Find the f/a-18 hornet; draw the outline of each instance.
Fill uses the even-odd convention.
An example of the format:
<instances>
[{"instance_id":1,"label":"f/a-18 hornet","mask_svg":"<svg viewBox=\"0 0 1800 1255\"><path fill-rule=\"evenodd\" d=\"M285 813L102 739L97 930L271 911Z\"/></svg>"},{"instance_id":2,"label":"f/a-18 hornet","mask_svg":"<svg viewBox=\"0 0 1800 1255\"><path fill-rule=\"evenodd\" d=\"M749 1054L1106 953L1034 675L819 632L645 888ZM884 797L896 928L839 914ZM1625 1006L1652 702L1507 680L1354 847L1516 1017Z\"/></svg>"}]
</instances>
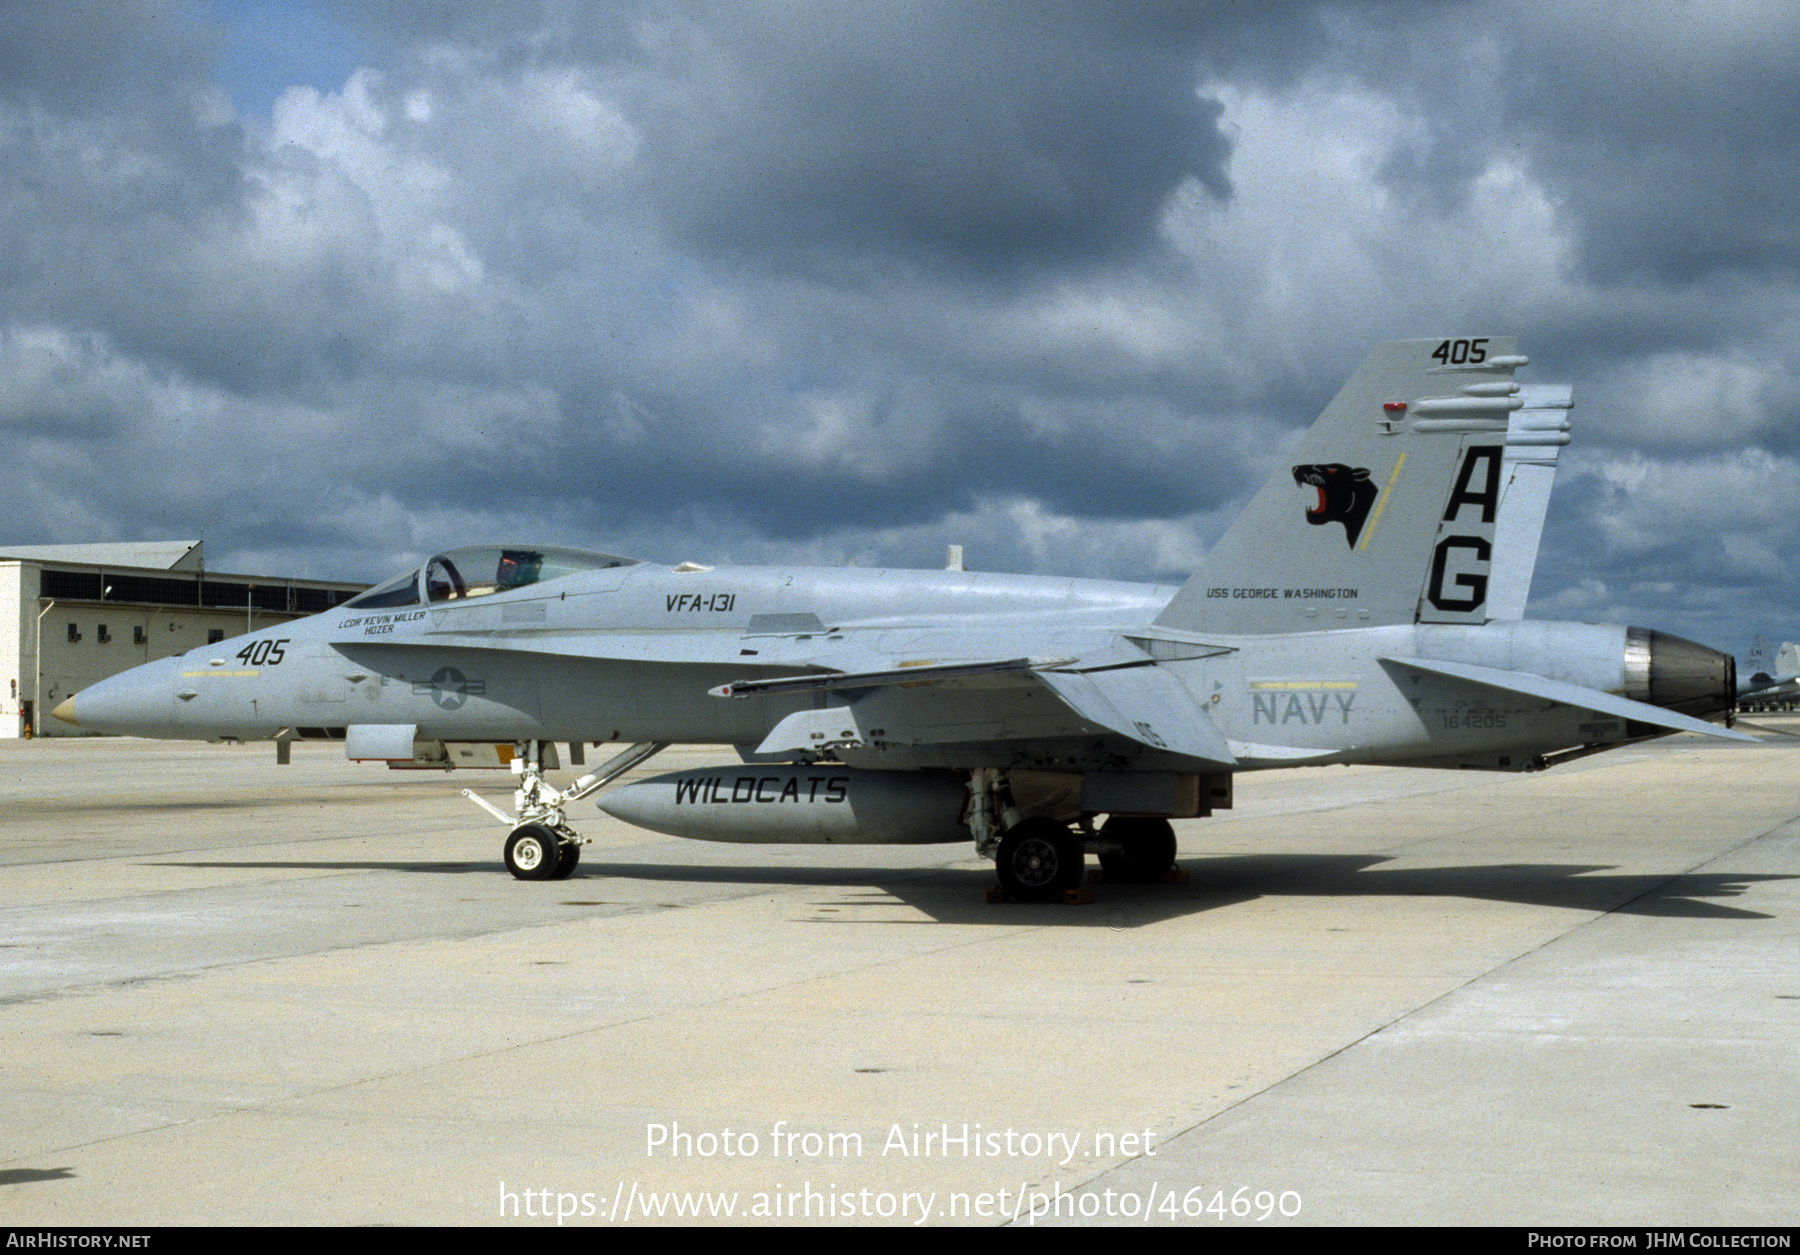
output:
<instances>
[{"instance_id":1,"label":"f/a-18 hornet","mask_svg":"<svg viewBox=\"0 0 1800 1255\"><path fill-rule=\"evenodd\" d=\"M1710 721L1734 711L1736 670L1729 654L1645 628L1521 619L1557 449L1568 440L1569 389L1519 386L1512 376L1527 361L1505 337L1389 342L1371 354L1184 586L965 572L662 565L601 553L519 544L451 549L326 613L146 664L83 690L55 713L87 730L164 738L275 740L342 735L349 759L444 767L509 764L517 777L514 815L468 794L509 826L504 862L522 880L567 877L580 856L569 808L671 743L732 744L741 762L644 779L606 794L601 808L630 823L681 836L744 842L918 843L971 840L1013 898L1043 901L1079 884L1088 851L1111 879L1155 880L1170 871L1177 847L1170 821L1230 807L1234 772L1310 764L1354 763L1525 771L1675 731L1754 740ZM565 789L550 784L557 742L633 744Z\"/></svg>"}]
</instances>

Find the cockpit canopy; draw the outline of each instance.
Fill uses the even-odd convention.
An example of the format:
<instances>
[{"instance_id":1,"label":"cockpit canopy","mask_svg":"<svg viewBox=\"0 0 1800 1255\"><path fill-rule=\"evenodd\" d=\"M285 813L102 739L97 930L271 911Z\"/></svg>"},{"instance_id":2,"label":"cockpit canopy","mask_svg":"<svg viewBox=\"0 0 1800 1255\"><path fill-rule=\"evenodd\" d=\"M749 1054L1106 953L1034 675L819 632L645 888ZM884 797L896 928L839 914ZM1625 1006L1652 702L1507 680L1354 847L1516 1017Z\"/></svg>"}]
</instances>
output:
<instances>
[{"instance_id":1,"label":"cockpit canopy","mask_svg":"<svg viewBox=\"0 0 1800 1255\"><path fill-rule=\"evenodd\" d=\"M434 555L424 566L395 577L344 604L347 608L374 609L456 601L514 590L582 572L637 564L635 559L591 551L539 546L502 545L498 546L469 546Z\"/></svg>"}]
</instances>

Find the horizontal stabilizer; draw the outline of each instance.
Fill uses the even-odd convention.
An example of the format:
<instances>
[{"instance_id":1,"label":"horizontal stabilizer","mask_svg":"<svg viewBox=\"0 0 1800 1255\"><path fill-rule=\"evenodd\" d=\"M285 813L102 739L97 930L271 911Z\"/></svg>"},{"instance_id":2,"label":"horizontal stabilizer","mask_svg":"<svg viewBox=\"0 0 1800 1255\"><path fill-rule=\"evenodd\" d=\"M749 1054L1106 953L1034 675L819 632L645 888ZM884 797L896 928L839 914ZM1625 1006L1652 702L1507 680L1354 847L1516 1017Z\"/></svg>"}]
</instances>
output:
<instances>
[{"instance_id":1,"label":"horizontal stabilizer","mask_svg":"<svg viewBox=\"0 0 1800 1255\"><path fill-rule=\"evenodd\" d=\"M1756 743L1757 738L1665 708L1530 673L1415 657L1387 656L1384 661L1504 691L1530 696L1580 709L1586 709L1668 729Z\"/></svg>"},{"instance_id":2,"label":"horizontal stabilizer","mask_svg":"<svg viewBox=\"0 0 1800 1255\"><path fill-rule=\"evenodd\" d=\"M1205 710L1170 673L1155 665L1083 673L1039 671L1035 677L1086 721L1097 724L1149 747L1230 766L1237 761Z\"/></svg>"}]
</instances>

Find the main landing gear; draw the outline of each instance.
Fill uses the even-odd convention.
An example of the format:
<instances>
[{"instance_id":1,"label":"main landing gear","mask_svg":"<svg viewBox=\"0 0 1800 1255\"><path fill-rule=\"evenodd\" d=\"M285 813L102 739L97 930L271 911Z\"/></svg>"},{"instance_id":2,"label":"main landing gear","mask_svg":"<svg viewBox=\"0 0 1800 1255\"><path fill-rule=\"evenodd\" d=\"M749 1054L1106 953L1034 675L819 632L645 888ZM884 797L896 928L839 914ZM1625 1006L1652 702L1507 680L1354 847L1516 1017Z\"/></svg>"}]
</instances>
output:
<instances>
[{"instance_id":1,"label":"main landing gear","mask_svg":"<svg viewBox=\"0 0 1800 1255\"><path fill-rule=\"evenodd\" d=\"M1042 902L1060 899L1067 891L1079 888L1085 872L1085 852L1082 840L1066 825L1042 817L1023 820L1008 830L1000 841L996 857L996 869L1002 889L1009 898L1025 902Z\"/></svg>"},{"instance_id":2,"label":"main landing gear","mask_svg":"<svg viewBox=\"0 0 1800 1255\"><path fill-rule=\"evenodd\" d=\"M516 816L509 815L466 788L463 795L512 828L503 849L504 863L513 877L524 880L564 879L571 875L578 865L581 846L587 842L568 824L564 808L583 799L667 747L668 742L636 743L563 791L552 787L544 777L544 741L519 742L511 767L519 782L515 791Z\"/></svg>"},{"instance_id":3,"label":"main landing gear","mask_svg":"<svg viewBox=\"0 0 1800 1255\"><path fill-rule=\"evenodd\" d=\"M1015 805L1003 770L978 768L971 772L968 821L980 855L994 859L1002 897L1016 902L1045 902L1063 900L1068 893L1081 887L1086 872L1085 855L1090 849L1098 854L1103 876L1108 882L1145 884L1164 880L1174 867L1177 845L1173 828L1165 818L1113 815L1095 834L1083 819L1081 832L1045 816L1024 817Z\"/></svg>"},{"instance_id":4,"label":"main landing gear","mask_svg":"<svg viewBox=\"0 0 1800 1255\"><path fill-rule=\"evenodd\" d=\"M1172 825L1165 819L1149 817L1113 816L1100 829L1098 846L1101 869L1107 881L1121 883L1152 883L1163 880L1174 866L1177 844Z\"/></svg>"},{"instance_id":5,"label":"main landing gear","mask_svg":"<svg viewBox=\"0 0 1800 1255\"><path fill-rule=\"evenodd\" d=\"M1046 902L1062 899L1066 893L1079 888L1085 871L1085 846L1081 837L1066 825L1046 817L1025 817L1015 804L1005 770L978 767L970 772L967 821L980 856L994 859L1003 898L1021 902Z\"/></svg>"}]
</instances>

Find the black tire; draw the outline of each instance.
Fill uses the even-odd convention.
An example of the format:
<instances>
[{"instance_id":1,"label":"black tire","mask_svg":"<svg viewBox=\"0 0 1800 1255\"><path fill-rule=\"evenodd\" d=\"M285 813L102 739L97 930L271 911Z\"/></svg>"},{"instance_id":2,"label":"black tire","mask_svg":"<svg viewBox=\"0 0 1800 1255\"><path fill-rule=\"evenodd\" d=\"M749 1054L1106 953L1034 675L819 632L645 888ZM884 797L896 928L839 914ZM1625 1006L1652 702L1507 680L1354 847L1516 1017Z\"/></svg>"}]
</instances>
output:
<instances>
[{"instance_id":1,"label":"black tire","mask_svg":"<svg viewBox=\"0 0 1800 1255\"><path fill-rule=\"evenodd\" d=\"M1170 823L1165 819L1144 817L1111 817L1100 828L1099 836L1104 841L1118 842L1123 848L1119 853L1105 852L1098 855L1106 881L1118 883L1152 883L1162 880L1174 865L1177 849L1176 838Z\"/></svg>"},{"instance_id":2,"label":"black tire","mask_svg":"<svg viewBox=\"0 0 1800 1255\"><path fill-rule=\"evenodd\" d=\"M516 878L523 880L547 880L554 877L560 864L560 840L555 831L541 824L525 824L513 830L504 846L504 860L508 870Z\"/></svg>"},{"instance_id":3,"label":"black tire","mask_svg":"<svg viewBox=\"0 0 1800 1255\"><path fill-rule=\"evenodd\" d=\"M579 862L581 847L576 841L564 841L561 845L560 852L556 867L551 879L560 880L569 878L575 870Z\"/></svg>"},{"instance_id":4,"label":"black tire","mask_svg":"<svg viewBox=\"0 0 1800 1255\"><path fill-rule=\"evenodd\" d=\"M1068 827L1045 818L1033 818L1022 822L1007 832L1001 842L996 862L996 869L1002 887L1009 898L1025 902L1042 902L1056 900L1067 890L1079 887L1085 870L1085 856L1082 843Z\"/></svg>"}]
</instances>

